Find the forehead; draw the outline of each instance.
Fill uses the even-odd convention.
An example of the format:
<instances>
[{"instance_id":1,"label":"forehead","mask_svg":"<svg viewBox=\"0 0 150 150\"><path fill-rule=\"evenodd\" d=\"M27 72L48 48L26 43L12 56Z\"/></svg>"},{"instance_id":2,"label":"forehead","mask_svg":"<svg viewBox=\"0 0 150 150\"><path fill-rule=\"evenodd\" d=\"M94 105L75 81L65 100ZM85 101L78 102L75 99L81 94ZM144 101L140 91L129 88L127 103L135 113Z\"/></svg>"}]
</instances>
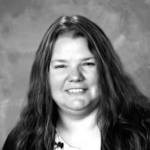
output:
<instances>
[{"instance_id":1,"label":"forehead","mask_svg":"<svg viewBox=\"0 0 150 150\"><path fill-rule=\"evenodd\" d=\"M53 49L52 60L55 59L81 59L85 57L94 57L92 53L90 51L88 47L88 45L87 40L83 37L76 37L76 38L68 36L62 36L58 38L55 43Z\"/></svg>"}]
</instances>

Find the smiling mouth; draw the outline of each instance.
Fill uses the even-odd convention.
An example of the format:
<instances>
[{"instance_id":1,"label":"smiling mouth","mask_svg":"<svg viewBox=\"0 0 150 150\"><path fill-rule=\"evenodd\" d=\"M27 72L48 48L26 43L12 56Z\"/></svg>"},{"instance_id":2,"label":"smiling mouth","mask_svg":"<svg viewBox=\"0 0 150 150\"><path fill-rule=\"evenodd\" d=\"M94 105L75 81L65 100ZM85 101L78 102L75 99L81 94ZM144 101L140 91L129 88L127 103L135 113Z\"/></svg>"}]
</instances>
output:
<instances>
[{"instance_id":1,"label":"smiling mouth","mask_svg":"<svg viewBox=\"0 0 150 150\"><path fill-rule=\"evenodd\" d=\"M69 93L82 93L86 91L88 89L82 89L78 88L80 89L70 89L66 91Z\"/></svg>"}]
</instances>

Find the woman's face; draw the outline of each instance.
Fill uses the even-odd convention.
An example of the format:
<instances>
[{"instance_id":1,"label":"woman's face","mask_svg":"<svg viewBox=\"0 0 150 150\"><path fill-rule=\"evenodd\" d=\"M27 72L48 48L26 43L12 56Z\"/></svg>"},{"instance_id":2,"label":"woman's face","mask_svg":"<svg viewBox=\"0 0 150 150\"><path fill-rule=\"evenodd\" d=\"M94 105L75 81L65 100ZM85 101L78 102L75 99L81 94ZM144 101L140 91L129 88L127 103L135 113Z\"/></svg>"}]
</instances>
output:
<instances>
[{"instance_id":1,"label":"woman's face","mask_svg":"<svg viewBox=\"0 0 150 150\"><path fill-rule=\"evenodd\" d=\"M50 74L49 74L51 93L54 100L58 106L58 109L61 111L76 113L92 110L96 105L98 101L99 90L98 89L98 77L97 66L96 61L93 54L89 51L86 39L81 37L75 38L74 38L67 36L61 36L63 37L59 37L56 41L53 49L53 53L50 65Z\"/></svg>"}]
</instances>

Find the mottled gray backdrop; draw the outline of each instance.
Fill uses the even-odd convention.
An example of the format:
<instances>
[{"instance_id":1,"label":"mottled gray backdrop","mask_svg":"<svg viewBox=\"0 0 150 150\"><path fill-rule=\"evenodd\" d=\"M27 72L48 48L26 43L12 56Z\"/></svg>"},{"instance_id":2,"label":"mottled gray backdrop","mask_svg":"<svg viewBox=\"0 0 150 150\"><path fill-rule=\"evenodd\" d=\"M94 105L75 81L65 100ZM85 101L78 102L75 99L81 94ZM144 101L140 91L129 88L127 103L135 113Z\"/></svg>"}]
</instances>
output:
<instances>
[{"instance_id":1,"label":"mottled gray backdrop","mask_svg":"<svg viewBox=\"0 0 150 150\"><path fill-rule=\"evenodd\" d=\"M66 15L78 14L86 16L98 24L106 33L111 40L116 50L121 58L125 68L133 77L138 86L146 95L150 97L150 0L0 0L0 150L8 134L18 120L20 112L26 101L25 99L28 87L29 77L31 67L35 53L44 33L51 23L58 17L65 14Z\"/></svg>"}]
</instances>

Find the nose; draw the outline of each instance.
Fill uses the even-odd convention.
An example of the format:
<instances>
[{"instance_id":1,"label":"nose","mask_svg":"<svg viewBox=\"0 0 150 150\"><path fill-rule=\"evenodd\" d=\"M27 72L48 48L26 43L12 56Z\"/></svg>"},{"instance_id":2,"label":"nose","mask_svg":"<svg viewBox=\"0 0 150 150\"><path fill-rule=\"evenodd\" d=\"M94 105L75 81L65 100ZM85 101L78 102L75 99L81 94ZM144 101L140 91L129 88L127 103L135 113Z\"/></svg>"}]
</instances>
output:
<instances>
[{"instance_id":1,"label":"nose","mask_svg":"<svg viewBox=\"0 0 150 150\"><path fill-rule=\"evenodd\" d=\"M79 67L75 67L77 68L74 68L71 70L68 78L69 82L80 82L84 80L84 76Z\"/></svg>"}]
</instances>

